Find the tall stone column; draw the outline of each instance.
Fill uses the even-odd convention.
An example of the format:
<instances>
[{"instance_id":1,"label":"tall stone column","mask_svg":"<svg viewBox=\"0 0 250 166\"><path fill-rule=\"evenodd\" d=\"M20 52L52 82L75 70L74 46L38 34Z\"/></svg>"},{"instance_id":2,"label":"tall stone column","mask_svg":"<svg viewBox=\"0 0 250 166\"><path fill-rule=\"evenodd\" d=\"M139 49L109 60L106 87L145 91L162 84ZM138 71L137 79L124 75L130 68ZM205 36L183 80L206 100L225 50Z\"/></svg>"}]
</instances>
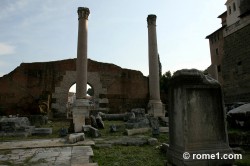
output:
<instances>
[{"instance_id":1,"label":"tall stone column","mask_svg":"<svg viewBox=\"0 0 250 166\"><path fill-rule=\"evenodd\" d=\"M148 29L148 50L149 56L149 84L150 100L148 104L148 113L156 117L164 116L164 112L162 104L160 97L160 93L159 76L159 61L157 45L156 25L156 15L148 15L147 19Z\"/></svg>"},{"instance_id":2,"label":"tall stone column","mask_svg":"<svg viewBox=\"0 0 250 166\"><path fill-rule=\"evenodd\" d=\"M86 98L87 84L87 42L88 22L88 17L90 13L89 8L79 7L77 13L78 11L78 18L79 22L78 29L78 37L77 56L76 69L77 73L76 84L76 99L82 99Z\"/></svg>"},{"instance_id":3,"label":"tall stone column","mask_svg":"<svg viewBox=\"0 0 250 166\"><path fill-rule=\"evenodd\" d=\"M78 18L79 22L78 31L78 43L77 50L76 71L77 74L76 79L76 98L75 105L72 112L73 114L73 118L74 128L75 132L81 132L82 130L82 126L85 125L85 118L90 116L89 115L89 102L86 98L87 80L87 38L88 26L87 28L88 22L88 17L90 13L89 8L79 7L77 13L78 11Z\"/></svg>"}]
</instances>

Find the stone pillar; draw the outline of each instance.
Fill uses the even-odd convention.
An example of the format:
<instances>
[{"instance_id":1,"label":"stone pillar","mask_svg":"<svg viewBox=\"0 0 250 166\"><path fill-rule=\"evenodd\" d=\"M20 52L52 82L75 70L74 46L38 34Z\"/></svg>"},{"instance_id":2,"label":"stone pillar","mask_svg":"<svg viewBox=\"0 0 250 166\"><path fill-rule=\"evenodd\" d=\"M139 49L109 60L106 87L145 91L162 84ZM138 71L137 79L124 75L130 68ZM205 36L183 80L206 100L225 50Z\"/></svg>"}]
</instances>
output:
<instances>
[{"instance_id":1,"label":"stone pillar","mask_svg":"<svg viewBox=\"0 0 250 166\"><path fill-rule=\"evenodd\" d=\"M79 22L78 31L78 40L77 53L76 70L77 74L76 79L76 98L75 105L72 112L73 116L73 118L74 128L75 132L81 132L82 130L82 126L85 125L85 117L89 117L89 111L90 107L89 102L86 98L87 80L87 33L88 17L90 12L88 8L80 7L79 7L77 13L78 11L78 18Z\"/></svg>"},{"instance_id":2,"label":"stone pillar","mask_svg":"<svg viewBox=\"0 0 250 166\"><path fill-rule=\"evenodd\" d=\"M232 165L233 160L222 159L224 154L231 154L233 153L229 145L226 125L226 121L222 90L219 83L215 80L208 76L203 75L200 71L193 69L191 70L181 70L176 72L170 81L169 92L169 134L170 138L169 143L169 148L167 151L168 161L174 165L179 166L187 165L191 166L220 165ZM212 154L215 156L207 156L203 158L195 156L197 154L201 155Z\"/></svg>"},{"instance_id":3,"label":"stone pillar","mask_svg":"<svg viewBox=\"0 0 250 166\"><path fill-rule=\"evenodd\" d=\"M159 61L157 45L156 25L156 15L148 15L147 19L148 27L148 39L149 67L149 84L150 100L148 104L148 113L156 117L164 116L164 111L162 105L162 103L160 97L160 91L159 72Z\"/></svg>"},{"instance_id":4,"label":"stone pillar","mask_svg":"<svg viewBox=\"0 0 250 166\"><path fill-rule=\"evenodd\" d=\"M77 13L78 11L78 18L79 22L78 31L78 40L77 53L76 70L77 74L76 83L76 99L82 99L86 98L87 84L87 43L88 21L88 17L90 12L88 8L80 7L79 7Z\"/></svg>"}]
</instances>

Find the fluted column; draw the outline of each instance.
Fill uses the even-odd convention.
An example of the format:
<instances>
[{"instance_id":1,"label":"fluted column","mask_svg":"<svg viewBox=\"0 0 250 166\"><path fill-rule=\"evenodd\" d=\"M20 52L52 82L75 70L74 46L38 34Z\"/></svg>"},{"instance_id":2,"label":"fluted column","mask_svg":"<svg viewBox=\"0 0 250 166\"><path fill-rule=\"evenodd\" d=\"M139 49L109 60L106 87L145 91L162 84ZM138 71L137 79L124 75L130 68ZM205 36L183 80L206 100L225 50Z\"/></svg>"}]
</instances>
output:
<instances>
[{"instance_id":1,"label":"fluted column","mask_svg":"<svg viewBox=\"0 0 250 166\"><path fill-rule=\"evenodd\" d=\"M77 73L76 84L76 99L82 99L86 98L87 84L87 45L88 25L88 17L90 13L89 8L79 7L77 13L78 11L78 19L79 23L78 28L78 37L77 56L76 69Z\"/></svg>"},{"instance_id":2,"label":"fluted column","mask_svg":"<svg viewBox=\"0 0 250 166\"><path fill-rule=\"evenodd\" d=\"M160 116L164 116L164 113L160 97L159 72L159 61L157 44L156 25L156 15L148 15L147 19L148 31L148 48L149 68L149 84L150 100L148 106L148 112L154 116L158 117Z\"/></svg>"}]
</instances>

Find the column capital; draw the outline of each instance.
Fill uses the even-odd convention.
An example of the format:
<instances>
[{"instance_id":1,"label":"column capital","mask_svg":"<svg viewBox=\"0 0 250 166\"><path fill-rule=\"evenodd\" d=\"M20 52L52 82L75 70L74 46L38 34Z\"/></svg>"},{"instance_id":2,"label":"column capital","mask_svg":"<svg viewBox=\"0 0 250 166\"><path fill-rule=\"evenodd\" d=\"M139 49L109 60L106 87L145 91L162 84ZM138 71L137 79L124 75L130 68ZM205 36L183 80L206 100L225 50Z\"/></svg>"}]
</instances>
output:
<instances>
[{"instance_id":1,"label":"column capital","mask_svg":"<svg viewBox=\"0 0 250 166\"><path fill-rule=\"evenodd\" d=\"M148 25L155 25L156 27L156 20L157 16L153 14L149 14L151 15L148 15L147 20Z\"/></svg>"},{"instance_id":2,"label":"column capital","mask_svg":"<svg viewBox=\"0 0 250 166\"><path fill-rule=\"evenodd\" d=\"M89 8L82 7L78 7L77 14L78 12L78 19L83 19L81 18L88 19L88 15L89 17L90 12Z\"/></svg>"}]
</instances>

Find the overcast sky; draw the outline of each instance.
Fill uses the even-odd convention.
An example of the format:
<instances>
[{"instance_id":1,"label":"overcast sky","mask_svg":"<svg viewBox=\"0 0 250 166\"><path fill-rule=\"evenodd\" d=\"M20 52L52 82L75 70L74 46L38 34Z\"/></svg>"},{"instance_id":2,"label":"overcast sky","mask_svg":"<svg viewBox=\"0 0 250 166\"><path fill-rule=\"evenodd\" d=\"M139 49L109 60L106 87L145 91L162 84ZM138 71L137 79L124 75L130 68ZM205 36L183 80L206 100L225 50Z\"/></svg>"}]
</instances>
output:
<instances>
[{"instance_id":1,"label":"overcast sky","mask_svg":"<svg viewBox=\"0 0 250 166\"><path fill-rule=\"evenodd\" d=\"M226 0L155 0L52 0L0 0L0 76L7 74L13 70L22 63L53 61L72 58L76 58L78 21L77 10L78 7L88 7L90 10L88 40L88 58L101 62L112 63L122 67L141 71L144 75L148 76L148 62L147 23L146 19L148 14L157 14L157 31L158 49L162 66L163 73L169 70L173 72L180 69L187 68L195 68L204 70L211 64L209 46L209 42L205 37L221 27L221 21L217 17L227 9L225 5Z\"/></svg>"}]
</instances>

